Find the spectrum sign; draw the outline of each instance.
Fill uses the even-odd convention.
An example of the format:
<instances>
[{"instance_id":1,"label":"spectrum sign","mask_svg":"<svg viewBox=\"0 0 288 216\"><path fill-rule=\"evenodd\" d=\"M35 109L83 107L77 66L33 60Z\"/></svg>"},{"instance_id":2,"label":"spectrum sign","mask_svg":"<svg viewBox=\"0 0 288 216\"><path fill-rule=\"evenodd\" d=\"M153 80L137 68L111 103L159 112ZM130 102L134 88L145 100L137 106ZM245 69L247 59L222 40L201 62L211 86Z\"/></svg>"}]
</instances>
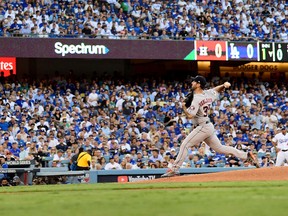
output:
<instances>
[{"instance_id":1,"label":"spectrum sign","mask_svg":"<svg viewBox=\"0 0 288 216\"><path fill-rule=\"evenodd\" d=\"M109 50L106 46L102 45L87 45L83 43L75 45L73 44L67 45L69 44L63 44L60 42L56 42L55 45L55 53L58 54L62 55L63 57L68 54L89 54L104 55L108 53L109 51Z\"/></svg>"}]
</instances>

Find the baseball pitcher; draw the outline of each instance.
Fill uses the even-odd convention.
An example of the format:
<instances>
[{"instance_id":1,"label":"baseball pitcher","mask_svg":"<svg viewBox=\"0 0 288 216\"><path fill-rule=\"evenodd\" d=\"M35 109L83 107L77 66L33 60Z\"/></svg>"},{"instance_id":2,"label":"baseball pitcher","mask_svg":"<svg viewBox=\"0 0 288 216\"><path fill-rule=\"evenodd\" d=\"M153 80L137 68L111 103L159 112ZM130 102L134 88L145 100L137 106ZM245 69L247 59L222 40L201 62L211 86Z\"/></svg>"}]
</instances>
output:
<instances>
[{"instance_id":1,"label":"baseball pitcher","mask_svg":"<svg viewBox=\"0 0 288 216\"><path fill-rule=\"evenodd\" d=\"M204 90L206 83L206 79L202 76L196 76L192 81L192 86L193 96L191 104L189 104L189 100L184 101L182 105L183 110L186 116L193 119L193 123L196 127L184 140L180 147L180 150L174 163L172 169L168 169L166 173L161 177L171 177L180 174L179 169L182 164L187 156L189 147L197 145L203 141L207 144L213 149L217 152L227 154L232 154L240 158L245 160L247 159L253 162L256 167L259 168L259 164L255 156L250 152L247 153L243 151L241 151L229 146L225 146L221 144L215 132L213 124L210 121L208 114L213 102L218 98L220 92L227 88L228 88L232 85L228 82L227 82L212 89Z\"/></svg>"}]
</instances>

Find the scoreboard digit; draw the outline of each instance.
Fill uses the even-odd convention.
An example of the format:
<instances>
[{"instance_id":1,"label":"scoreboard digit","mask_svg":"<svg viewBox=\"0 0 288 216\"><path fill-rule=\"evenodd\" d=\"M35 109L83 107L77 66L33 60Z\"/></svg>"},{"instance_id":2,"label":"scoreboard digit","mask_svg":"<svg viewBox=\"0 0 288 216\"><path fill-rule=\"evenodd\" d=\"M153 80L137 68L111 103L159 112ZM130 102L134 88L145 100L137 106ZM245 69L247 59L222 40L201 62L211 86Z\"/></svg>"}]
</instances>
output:
<instances>
[{"instance_id":1,"label":"scoreboard digit","mask_svg":"<svg viewBox=\"0 0 288 216\"><path fill-rule=\"evenodd\" d=\"M287 62L288 60L288 43L274 43L275 57L275 61L280 62Z\"/></svg>"},{"instance_id":2,"label":"scoreboard digit","mask_svg":"<svg viewBox=\"0 0 288 216\"><path fill-rule=\"evenodd\" d=\"M260 42L259 45L259 61L270 62L276 61L275 60L275 53L274 44L272 43L264 43Z\"/></svg>"}]
</instances>

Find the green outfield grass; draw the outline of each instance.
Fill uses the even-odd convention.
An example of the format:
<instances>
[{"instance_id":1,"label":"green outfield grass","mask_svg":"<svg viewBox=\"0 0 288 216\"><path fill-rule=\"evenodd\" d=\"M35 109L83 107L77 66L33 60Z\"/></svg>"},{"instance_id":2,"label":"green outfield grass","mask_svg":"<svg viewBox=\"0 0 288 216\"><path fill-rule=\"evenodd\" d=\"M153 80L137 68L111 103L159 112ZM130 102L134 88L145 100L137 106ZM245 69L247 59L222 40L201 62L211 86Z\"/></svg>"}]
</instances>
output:
<instances>
[{"instance_id":1,"label":"green outfield grass","mask_svg":"<svg viewBox=\"0 0 288 216\"><path fill-rule=\"evenodd\" d=\"M18 187L0 188L0 209L1 215L12 215L19 216L26 215L48 216L62 215L60 216L73 215L134 216L140 216L144 215L155 216L176 216L186 215L209 216L213 215L230 216L266 216L286 216L288 207L288 182L282 181L272 182L237 182L205 183L166 183L144 184L92 184L66 185L32 186Z\"/></svg>"}]
</instances>

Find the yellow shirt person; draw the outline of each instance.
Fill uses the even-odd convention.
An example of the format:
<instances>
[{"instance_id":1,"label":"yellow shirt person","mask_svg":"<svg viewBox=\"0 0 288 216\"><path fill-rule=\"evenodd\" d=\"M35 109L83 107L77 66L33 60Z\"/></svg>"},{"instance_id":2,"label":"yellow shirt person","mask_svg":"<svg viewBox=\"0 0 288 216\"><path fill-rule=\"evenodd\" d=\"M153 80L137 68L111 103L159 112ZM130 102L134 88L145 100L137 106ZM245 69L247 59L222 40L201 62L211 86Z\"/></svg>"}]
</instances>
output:
<instances>
[{"instance_id":1,"label":"yellow shirt person","mask_svg":"<svg viewBox=\"0 0 288 216\"><path fill-rule=\"evenodd\" d=\"M77 170L88 170L90 169L91 159L92 159L89 150L86 151L88 152L81 152L78 157L77 160Z\"/></svg>"}]
</instances>

